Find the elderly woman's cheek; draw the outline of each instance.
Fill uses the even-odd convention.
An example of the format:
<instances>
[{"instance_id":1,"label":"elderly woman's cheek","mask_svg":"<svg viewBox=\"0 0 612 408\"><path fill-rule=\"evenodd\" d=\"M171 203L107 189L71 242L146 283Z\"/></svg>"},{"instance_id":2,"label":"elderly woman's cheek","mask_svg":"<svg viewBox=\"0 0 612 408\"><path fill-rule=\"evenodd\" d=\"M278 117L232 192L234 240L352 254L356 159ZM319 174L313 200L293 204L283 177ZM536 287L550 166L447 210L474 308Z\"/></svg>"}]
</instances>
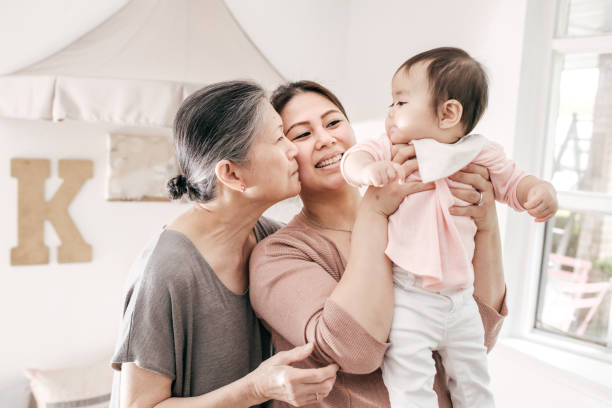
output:
<instances>
[{"instance_id":1,"label":"elderly woman's cheek","mask_svg":"<svg viewBox=\"0 0 612 408\"><path fill-rule=\"evenodd\" d=\"M257 187L259 194L265 199L271 201L279 201L294 196L299 193L300 188L299 177L299 172L297 172L297 163L287 157L284 153L267 151L262 149L255 154L257 161L256 165L251 167L251 175L253 183L252 187Z\"/></svg>"}]
</instances>

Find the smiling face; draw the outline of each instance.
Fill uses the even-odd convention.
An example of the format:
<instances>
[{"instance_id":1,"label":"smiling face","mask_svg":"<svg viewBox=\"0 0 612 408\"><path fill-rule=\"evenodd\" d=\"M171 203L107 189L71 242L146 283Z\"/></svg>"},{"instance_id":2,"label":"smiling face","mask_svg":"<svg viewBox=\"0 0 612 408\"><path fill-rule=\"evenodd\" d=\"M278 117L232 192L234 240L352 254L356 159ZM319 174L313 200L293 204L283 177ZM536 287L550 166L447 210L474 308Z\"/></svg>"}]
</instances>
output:
<instances>
[{"instance_id":1,"label":"smiling face","mask_svg":"<svg viewBox=\"0 0 612 408\"><path fill-rule=\"evenodd\" d=\"M304 92L296 95L282 109L281 116L285 133L288 139L294 143L298 150L297 159L302 190L309 191L335 190L344 186L345 182L340 171L340 160L345 151L355 143L355 138L353 130L348 121L337 106L324 96L314 92Z\"/></svg>"},{"instance_id":2,"label":"smiling face","mask_svg":"<svg viewBox=\"0 0 612 408\"><path fill-rule=\"evenodd\" d=\"M265 101L266 106L264 110L260 128L251 146L247 157L245 181L249 188L250 193L256 195L258 199L272 203L297 195L300 191L300 183L298 175L298 164L296 160L297 150L294 144L289 141L284 135L281 119L269 102Z\"/></svg>"},{"instance_id":3,"label":"smiling face","mask_svg":"<svg viewBox=\"0 0 612 408\"><path fill-rule=\"evenodd\" d=\"M386 131L392 143L407 143L414 139L432 138L437 139L439 131L437 114L432 107L427 71L428 62L418 62L407 71L403 69L396 73L392 80L392 104L389 108L385 122Z\"/></svg>"}]
</instances>

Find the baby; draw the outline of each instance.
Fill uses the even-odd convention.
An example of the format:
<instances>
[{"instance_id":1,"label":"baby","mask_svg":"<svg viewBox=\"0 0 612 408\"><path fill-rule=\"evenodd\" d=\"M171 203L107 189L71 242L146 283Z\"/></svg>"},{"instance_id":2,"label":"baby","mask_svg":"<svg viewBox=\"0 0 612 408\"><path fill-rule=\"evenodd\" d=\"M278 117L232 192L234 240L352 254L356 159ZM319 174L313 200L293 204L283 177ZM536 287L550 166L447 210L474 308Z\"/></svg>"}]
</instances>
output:
<instances>
[{"instance_id":1,"label":"baby","mask_svg":"<svg viewBox=\"0 0 612 408\"><path fill-rule=\"evenodd\" d=\"M378 138L355 145L342 156L341 169L349 184L360 186L369 185L380 186L401 178L399 166L392 162L391 148L393 144L414 144L419 169L407 179L435 183L435 189L407 196L398 209L389 219L388 244L385 252L392 261L395 287L395 307L390 339L392 344L385 357L383 368L383 379L388 390L392 407L438 407L437 397L433 389L435 368L431 350L438 350L448 375L452 401L455 408L494 407L489 384L483 326L473 294L473 270L472 263L476 226L471 218L451 215L448 208L454 205L469 205L451 194L449 187L472 188L447 178L472 162L488 168L496 199L519 211L527 210L539 223L550 219L557 211L556 193L552 185L518 169L515 163L505 157L500 146L477 134L469 134L477 123L486 107L488 98L487 77L480 64L461 49L444 47L431 50L414 56L399 67L392 79L392 101L385 123L386 133Z\"/></svg>"}]
</instances>

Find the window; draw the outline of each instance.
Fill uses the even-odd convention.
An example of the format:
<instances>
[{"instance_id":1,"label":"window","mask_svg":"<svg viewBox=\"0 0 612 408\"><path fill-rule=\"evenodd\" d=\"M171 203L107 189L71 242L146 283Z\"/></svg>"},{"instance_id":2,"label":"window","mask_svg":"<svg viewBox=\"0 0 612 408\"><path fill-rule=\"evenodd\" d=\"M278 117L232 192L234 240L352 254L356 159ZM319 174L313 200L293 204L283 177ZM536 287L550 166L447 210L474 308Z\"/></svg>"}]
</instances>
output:
<instances>
[{"instance_id":1,"label":"window","mask_svg":"<svg viewBox=\"0 0 612 408\"><path fill-rule=\"evenodd\" d=\"M559 193L559 212L546 226L542 256L535 323L536 329L598 346L612 348L612 3L608 0L559 0L556 35L552 42L553 54L553 76L550 119L548 125L551 142L545 151L550 156L552 181Z\"/></svg>"}]
</instances>

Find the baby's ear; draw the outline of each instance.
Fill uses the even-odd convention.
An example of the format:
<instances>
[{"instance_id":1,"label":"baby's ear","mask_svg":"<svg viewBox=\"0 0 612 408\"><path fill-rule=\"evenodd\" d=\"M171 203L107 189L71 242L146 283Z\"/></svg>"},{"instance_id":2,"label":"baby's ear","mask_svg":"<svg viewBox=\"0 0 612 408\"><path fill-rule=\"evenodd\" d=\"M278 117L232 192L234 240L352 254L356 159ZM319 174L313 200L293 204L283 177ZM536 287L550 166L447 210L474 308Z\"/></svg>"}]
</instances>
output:
<instances>
[{"instance_id":1,"label":"baby's ear","mask_svg":"<svg viewBox=\"0 0 612 408\"><path fill-rule=\"evenodd\" d=\"M462 115L463 109L462 104L458 101L454 99L450 99L439 106L438 113L439 127L442 129L447 129L451 128L460 123Z\"/></svg>"}]
</instances>

